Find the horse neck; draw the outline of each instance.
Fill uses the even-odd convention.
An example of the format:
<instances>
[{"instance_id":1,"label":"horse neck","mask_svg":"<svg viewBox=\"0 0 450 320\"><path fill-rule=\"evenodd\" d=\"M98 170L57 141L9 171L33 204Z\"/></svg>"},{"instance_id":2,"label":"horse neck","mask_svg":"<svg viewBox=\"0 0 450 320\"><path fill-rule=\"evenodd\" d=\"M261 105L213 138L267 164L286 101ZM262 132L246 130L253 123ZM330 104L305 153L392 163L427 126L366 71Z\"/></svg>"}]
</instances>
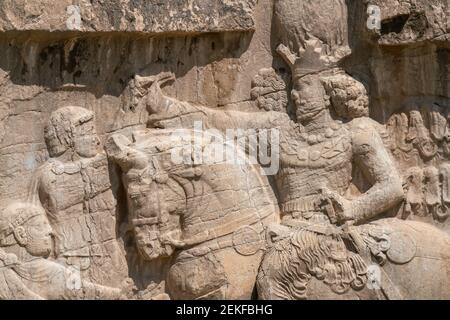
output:
<instances>
[{"instance_id":1,"label":"horse neck","mask_svg":"<svg viewBox=\"0 0 450 320\"><path fill-rule=\"evenodd\" d=\"M243 219L242 221L256 222L259 218L258 205L252 198L250 185L255 185L249 182L249 176L243 173L242 169L237 166L229 165L212 165L201 167L201 176L191 179L185 179L182 184L186 194L186 209L180 217L181 228L185 236L193 235L206 230L212 230L217 227L228 223L232 224L239 219Z\"/></svg>"}]
</instances>

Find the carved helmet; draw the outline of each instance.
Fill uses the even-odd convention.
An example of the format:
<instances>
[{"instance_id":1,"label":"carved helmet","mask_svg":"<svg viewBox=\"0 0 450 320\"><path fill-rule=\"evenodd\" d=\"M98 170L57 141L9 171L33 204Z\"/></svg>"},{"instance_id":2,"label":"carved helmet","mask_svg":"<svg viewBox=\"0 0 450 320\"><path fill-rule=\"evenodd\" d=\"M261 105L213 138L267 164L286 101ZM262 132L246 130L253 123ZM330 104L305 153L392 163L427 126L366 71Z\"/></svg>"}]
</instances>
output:
<instances>
[{"instance_id":1,"label":"carved helmet","mask_svg":"<svg viewBox=\"0 0 450 320\"><path fill-rule=\"evenodd\" d=\"M9 236L12 234L17 227L25 225L28 221L37 216L44 214L44 210L42 207L28 203L17 202L19 203L12 203L1 212L0 217L0 246L11 245L8 241Z\"/></svg>"}]
</instances>

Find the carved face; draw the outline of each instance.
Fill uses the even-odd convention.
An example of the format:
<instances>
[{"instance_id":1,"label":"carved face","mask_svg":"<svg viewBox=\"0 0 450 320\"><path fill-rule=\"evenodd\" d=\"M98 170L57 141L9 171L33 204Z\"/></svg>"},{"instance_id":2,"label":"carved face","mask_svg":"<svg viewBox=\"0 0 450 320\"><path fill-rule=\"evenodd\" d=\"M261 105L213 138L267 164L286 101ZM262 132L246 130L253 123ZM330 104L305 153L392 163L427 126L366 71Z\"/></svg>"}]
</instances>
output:
<instances>
[{"instance_id":1,"label":"carved face","mask_svg":"<svg viewBox=\"0 0 450 320\"><path fill-rule=\"evenodd\" d=\"M29 254L33 256L47 258L52 251L53 245L53 240L52 236L53 232L47 218L46 218L44 214L35 217L29 220L25 225L26 241L21 241Z\"/></svg>"},{"instance_id":2,"label":"carved face","mask_svg":"<svg viewBox=\"0 0 450 320\"><path fill-rule=\"evenodd\" d=\"M75 129L76 131L73 138L74 151L80 156L86 158L91 158L97 155L100 151L100 141L97 135L94 121L91 120L76 127Z\"/></svg>"},{"instance_id":3,"label":"carved face","mask_svg":"<svg viewBox=\"0 0 450 320\"><path fill-rule=\"evenodd\" d=\"M44 135L47 148L51 157L54 158L67 154L71 156L75 153L81 157L90 158L95 156L99 151L100 142L96 133L95 127L94 114L93 112L84 108L75 106L67 106L58 109L51 114L49 121L45 128Z\"/></svg>"},{"instance_id":4,"label":"carved face","mask_svg":"<svg viewBox=\"0 0 450 320\"><path fill-rule=\"evenodd\" d=\"M318 76L316 75L309 75L294 81L294 87L292 91L292 99L294 103L297 119L300 123L312 120L324 110L328 108L329 102L327 102L325 90Z\"/></svg>"}]
</instances>

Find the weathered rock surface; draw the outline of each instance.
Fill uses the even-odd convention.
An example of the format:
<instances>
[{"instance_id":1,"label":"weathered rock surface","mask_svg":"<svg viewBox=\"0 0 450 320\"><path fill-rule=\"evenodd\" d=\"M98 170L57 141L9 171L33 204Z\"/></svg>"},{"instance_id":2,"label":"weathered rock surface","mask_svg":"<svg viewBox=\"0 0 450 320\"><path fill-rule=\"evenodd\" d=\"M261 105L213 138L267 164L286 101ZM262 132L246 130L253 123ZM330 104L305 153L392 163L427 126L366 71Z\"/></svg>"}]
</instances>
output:
<instances>
[{"instance_id":1,"label":"weathered rock surface","mask_svg":"<svg viewBox=\"0 0 450 320\"><path fill-rule=\"evenodd\" d=\"M187 0L39 1L5 0L0 2L0 299L248 299L256 297L266 299L450 299L450 231L450 6L447 0Z\"/></svg>"},{"instance_id":2,"label":"weathered rock surface","mask_svg":"<svg viewBox=\"0 0 450 320\"><path fill-rule=\"evenodd\" d=\"M368 3L379 6L381 10L381 37L378 42L382 45L389 45L410 44L428 40L445 42L449 40L450 30L449 12L450 8L448 0L422 0L418 1L402 0L369 0Z\"/></svg>"},{"instance_id":3,"label":"weathered rock surface","mask_svg":"<svg viewBox=\"0 0 450 320\"><path fill-rule=\"evenodd\" d=\"M180 33L213 32L218 31L246 31L254 29L253 10L257 1L253 0L238 1L234 0L221 1L217 0L166 1L154 0L114 0L110 1L100 0L91 1L83 0L78 1L66 0L57 1L43 0L34 1L18 0L6 0L1 3L0 14L0 31L51 31L113 32Z\"/></svg>"}]
</instances>

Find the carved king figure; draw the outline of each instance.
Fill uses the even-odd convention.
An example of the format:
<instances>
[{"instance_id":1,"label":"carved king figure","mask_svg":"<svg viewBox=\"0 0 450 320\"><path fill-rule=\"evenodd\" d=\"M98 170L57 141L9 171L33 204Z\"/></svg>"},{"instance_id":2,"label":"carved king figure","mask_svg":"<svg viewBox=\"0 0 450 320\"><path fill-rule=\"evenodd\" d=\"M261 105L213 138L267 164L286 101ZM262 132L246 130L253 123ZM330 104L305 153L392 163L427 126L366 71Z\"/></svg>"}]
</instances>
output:
<instances>
[{"instance_id":1,"label":"carved king figure","mask_svg":"<svg viewBox=\"0 0 450 320\"><path fill-rule=\"evenodd\" d=\"M430 291L418 289L421 285L401 284L408 288L403 291L391 281L410 283L398 272L411 268L420 268L422 258L418 255L417 242L428 248L434 246L425 235L435 232L444 248L448 247L446 235L426 225L392 219L385 219L371 223L377 217L402 201L404 197L401 179L379 133L383 128L367 117L368 98L363 85L345 73L323 52L320 42L311 39L300 53L300 57L290 54L280 47L280 52L292 68L294 115L293 121L286 113L276 112L252 113L236 111L222 111L184 102L165 96L159 86L171 78L170 74L147 78L135 78L142 88L149 88L144 100L149 112L149 126L167 130L179 127L191 127L195 121L202 121L204 127L225 130L229 128L278 128L280 132L280 169L275 176L281 214L281 226L269 227L267 238L269 245L260 268L257 284L259 297L265 299L346 298L355 299L429 297ZM441 251L436 254L436 262L429 267L442 277L441 283L449 283L446 271L447 253ZM356 171L361 172L366 184L366 189L358 189L352 180ZM443 296L449 291L430 278L422 277L421 284L430 288L431 283L440 286Z\"/></svg>"}]
</instances>

